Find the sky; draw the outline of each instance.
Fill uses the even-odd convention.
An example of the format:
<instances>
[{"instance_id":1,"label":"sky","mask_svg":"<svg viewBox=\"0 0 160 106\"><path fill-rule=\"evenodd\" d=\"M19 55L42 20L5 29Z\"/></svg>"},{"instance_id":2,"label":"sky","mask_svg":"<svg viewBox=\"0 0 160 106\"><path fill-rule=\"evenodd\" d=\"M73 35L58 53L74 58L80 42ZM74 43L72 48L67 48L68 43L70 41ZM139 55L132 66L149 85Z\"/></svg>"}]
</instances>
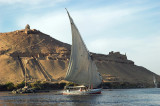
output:
<instances>
[{"instance_id":1,"label":"sky","mask_svg":"<svg viewBox=\"0 0 160 106\"><path fill-rule=\"evenodd\" d=\"M135 65L142 66L155 73L160 75L160 0L0 0L0 32L10 32L15 30L24 29L27 23L30 25L31 29L35 29L39 30L44 33L49 35L54 38L63 42L71 44L72 42L71 30L69 20L65 8L67 8L69 12L80 32L83 39L86 44L89 51L102 54L107 54L111 51L118 52L118 51L123 54L127 53L127 58L135 62Z\"/></svg>"}]
</instances>

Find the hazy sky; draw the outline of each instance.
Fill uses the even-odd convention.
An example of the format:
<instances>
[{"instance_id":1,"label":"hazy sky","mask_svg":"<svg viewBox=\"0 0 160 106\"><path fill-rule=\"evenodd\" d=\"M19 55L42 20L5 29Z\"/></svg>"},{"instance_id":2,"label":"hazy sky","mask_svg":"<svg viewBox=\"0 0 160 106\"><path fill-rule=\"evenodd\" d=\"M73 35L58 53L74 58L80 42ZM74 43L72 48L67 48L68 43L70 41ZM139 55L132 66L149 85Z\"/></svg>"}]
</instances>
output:
<instances>
[{"instance_id":1,"label":"hazy sky","mask_svg":"<svg viewBox=\"0 0 160 106\"><path fill-rule=\"evenodd\" d=\"M148 69L160 75L160 0L0 0L0 32L8 32L20 29L24 29L25 25L28 24L30 25L31 29L36 29L49 35L58 40L71 44L71 32L69 20L65 9L66 7L70 13L82 36L89 50L96 53L107 54L111 51L119 51L123 54L127 54L129 60L133 60L137 66L143 66Z\"/></svg>"}]
</instances>

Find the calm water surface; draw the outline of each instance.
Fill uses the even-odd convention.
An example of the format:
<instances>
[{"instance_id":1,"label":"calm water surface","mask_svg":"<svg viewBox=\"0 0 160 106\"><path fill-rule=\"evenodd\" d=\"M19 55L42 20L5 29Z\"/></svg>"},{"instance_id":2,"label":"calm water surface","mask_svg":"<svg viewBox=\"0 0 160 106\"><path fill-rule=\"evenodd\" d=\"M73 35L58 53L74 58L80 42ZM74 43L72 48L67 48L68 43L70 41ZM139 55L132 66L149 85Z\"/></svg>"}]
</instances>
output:
<instances>
[{"instance_id":1,"label":"calm water surface","mask_svg":"<svg viewBox=\"0 0 160 106\"><path fill-rule=\"evenodd\" d=\"M0 106L54 106L52 105L61 106L61 105L68 106L111 106L160 106L160 89L158 88L151 88L149 89L124 89L104 90L103 89L102 94L96 95L58 95L56 91L52 91L47 93L43 93L27 94L10 94L10 92L0 92Z\"/></svg>"}]
</instances>

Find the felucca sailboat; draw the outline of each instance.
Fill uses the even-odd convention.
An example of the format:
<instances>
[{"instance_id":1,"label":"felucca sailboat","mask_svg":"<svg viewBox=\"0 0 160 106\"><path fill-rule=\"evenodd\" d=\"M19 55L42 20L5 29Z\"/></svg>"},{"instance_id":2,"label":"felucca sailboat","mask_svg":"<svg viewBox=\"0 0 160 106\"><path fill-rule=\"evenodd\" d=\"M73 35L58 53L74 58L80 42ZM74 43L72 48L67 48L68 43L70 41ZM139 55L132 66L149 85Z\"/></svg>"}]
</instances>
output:
<instances>
[{"instance_id":1,"label":"felucca sailboat","mask_svg":"<svg viewBox=\"0 0 160 106\"><path fill-rule=\"evenodd\" d=\"M63 92L63 94L69 95L78 94L100 94L102 89L97 87L101 84L102 80L102 78L100 74L97 70L96 64L95 63L92 58L92 57L87 48L76 26L68 11L67 10L67 14L68 14L71 26L72 34L72 41L71 52L69 64L65 79L66 80L77 84L81 86L67 87Z\"/></svg>"}]
</instances>

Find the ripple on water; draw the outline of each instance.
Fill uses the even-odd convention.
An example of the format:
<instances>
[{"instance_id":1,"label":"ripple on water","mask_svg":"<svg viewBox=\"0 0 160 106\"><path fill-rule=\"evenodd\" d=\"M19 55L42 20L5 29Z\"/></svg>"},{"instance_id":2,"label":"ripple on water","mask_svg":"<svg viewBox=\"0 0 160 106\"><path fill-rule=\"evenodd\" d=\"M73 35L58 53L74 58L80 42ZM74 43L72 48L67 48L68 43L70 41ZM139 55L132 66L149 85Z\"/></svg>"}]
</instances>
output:
<instances>
[{"instance_id":1,"label":"ripple on water","mask_svg":"<svg viewBox=\"0 0 160 106\"><path fill-rule=\"evenodd\" d=\"M103 106L109 105L116 106L123 106L127 105L128 106L132 106L149 105L156 106L160 105L160 89L156 89L152 88L154 89L124 89L108 90L104 90L103 89L102 94L96 95L56 95L56 93L54 92L43 93L27 94L9 94L9 92L0 92L0 105L7 105L5 106L12 105L19 105L32 106L38 105L38 106L58 105L73 106L77 105L82 106L94 106L92 105Z\"/></svg>"}]
</instances>

